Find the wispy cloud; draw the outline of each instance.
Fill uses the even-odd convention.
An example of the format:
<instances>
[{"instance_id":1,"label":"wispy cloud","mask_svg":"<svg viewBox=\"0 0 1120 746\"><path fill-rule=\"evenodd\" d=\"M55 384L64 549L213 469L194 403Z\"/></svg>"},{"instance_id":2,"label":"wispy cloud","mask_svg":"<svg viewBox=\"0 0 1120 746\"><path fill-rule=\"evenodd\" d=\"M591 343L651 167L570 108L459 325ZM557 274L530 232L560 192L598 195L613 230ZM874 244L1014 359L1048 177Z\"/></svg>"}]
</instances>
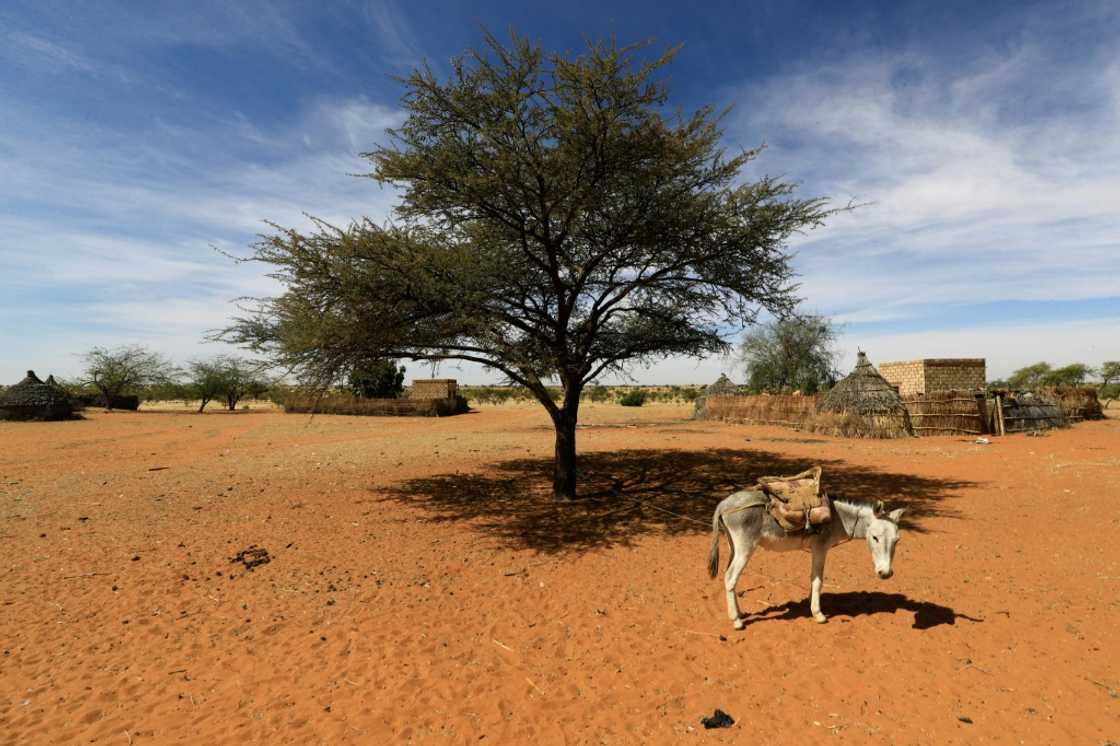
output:
<instances>
[{"instance_id":1,"label":"wispy cloud","mask_svg":"<svg viewBox=\"0 0 1120 746\"><path fill-rule=\"evenodd\" d=\"M39 36L23 32L18 31L8 33L6 37L8 44L23 52L38 56L46 66L60 66L86 73L93 73L98 71L98 65L84 56L62 45Z\"/></svg>"},{"instance_id":2,"label":"wispy cloud","mask_svg":"<svg viewBox=\"0 0 1120 746\"><path fill-rule=\"evenodd\" d=\"M94 345L142 341L180 359L214 352L199 343L203 332L235 311L229 300L276 290L257 265L234 265L212 248L241 254L268 220L304 228L308 212L342 225L354 217L387 218L398 195L354 175L370 168L359 156L403 120L389 76L417 65L439 35L418 33L412 10L397 2L354 2L323 9L290 2L211 2L141 13L125 2L55 5L14 0L0 10L0 319L0 382L18 377L28 364L71 373L77 363L72 353ZM806 193L871 203L794 242L806 302L844 324L844 346L865 345L877 360L928 355L987 355L997 376L1022 362L1120 356L1098 343L1120 312L1109 312L1120 262L1120 63L1112 52L1120 41L1120 10L1103 2L1065 9L1061 16L1023 13L998 44L869 48L810 59L766 77L729 82L740 113L729 122L728 146L770 145L748 177L766 170L802 182ZM679 382L713 379L732 362L670 360L634 372L640 380ZM1036 321L1058 299L1068 323ZM481 370L463 368L465 378L484 380Z\"/></svg>"},{"instance_id":3,"label":"wispy cloud","mask_svg":"<svg viewBox=\"0 0 1120 746\"><path fill-rule=\"evenodd\" d=\"M380 140L386 127L400 122L400 113L359 99L313 101L295 124L267 131L232 118L229 123L200 130L180 125L165 132L166 144L134 147L123 133L90 129L74 132L74 138L46 143L33 135L33 112L25 111L26 121L0 130L0 155L8 178L0 182L0 227L7 250L0 253L6 291L0 302L0 315L10 318L29 302L35 303L42 336L62 335L69 339L76 323L88 330L83 345L124 343L130 340L176 340L183 354L200 354L203 331L217 327L237 310L230 301L239 296L272 294L277 288L258 265L236 265L213 248L243 255L255 234L270 230L264 220L295 227L309 226L308 213L341 225L364 216L387 218L394 194L371 181L351 176L369 169L356 153ZM78 362L60 344L48 361L53 370L68 374ZM0 342L17 350L23 327L5 324L0 331ZM2 372L9 377L29 364L12 353ZM205 161L191 158L196 152L208 152Z\"/></svg>"},{"instance_id":4,"label":"wispy cloud","mask_svg":"<svg viewBox=\"0 0 1120 746\"><path fill-rule=\"evenodd\" d=\"M394 0L368 0L365 4L365 14L376 34L382 56L399 69L410 70L423 61L423 56L416 36L401 9Z\"/></svg>"},{"instance_id":5,"label":"wispy cloud","mask_svg":"<svg viewBox=\"0 0 1120 746\"><path fill-rule=\"evenodd\" d=\"M1118 295L1113 279L1120 250L1120 142L1113 134L1120 129L1120 68L1112 57L1102 55L1098 66L1061 66L1058 51L1029 43L960 68L908 53L876 60L860 59L827 71L806 69L741 92L747 114L736 123L735 136L771 142L759 166L801 178L809 191L871 203L797 242L805 294L810 300L849 317L905 312L906 306L939 303L966 303L992 299L1096 297ZM1042 85L1055 100L1041 108L1021 102Z\"/></svg>"}]
</instances>

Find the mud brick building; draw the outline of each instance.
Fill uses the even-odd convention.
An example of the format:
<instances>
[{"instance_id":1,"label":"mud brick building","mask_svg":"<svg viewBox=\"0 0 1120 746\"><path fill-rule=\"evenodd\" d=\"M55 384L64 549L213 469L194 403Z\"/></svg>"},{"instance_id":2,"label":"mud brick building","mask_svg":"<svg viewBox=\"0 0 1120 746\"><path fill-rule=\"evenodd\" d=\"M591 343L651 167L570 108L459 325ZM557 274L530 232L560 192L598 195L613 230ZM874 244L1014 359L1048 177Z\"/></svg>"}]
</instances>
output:
<instances>
[{"instance_id":1,"label":"mud brick building","mask_svg":"<svg viewBox=\"0 0 1120 746\"><path fill-rule=\"evenodd\" d=\"M455 399L457 395L457 383L455 379L420 379L412 381L408 397L409 399L418 400Z\"/></svg>"},{"instance_id":2,"label":"mud brick building","mask_svg":"<svg viewBox=\"0 0 1120 746\"><path fill-rule=\"evenodd\" d=\"M986 384L986 364L983 358L963 358L959 359L925 359L882 363L878 366L881 376L890 384L897 387L900 395L906 396L931 392L952 390L971 391L984 389Z\"/></svg>"}]
</instances>

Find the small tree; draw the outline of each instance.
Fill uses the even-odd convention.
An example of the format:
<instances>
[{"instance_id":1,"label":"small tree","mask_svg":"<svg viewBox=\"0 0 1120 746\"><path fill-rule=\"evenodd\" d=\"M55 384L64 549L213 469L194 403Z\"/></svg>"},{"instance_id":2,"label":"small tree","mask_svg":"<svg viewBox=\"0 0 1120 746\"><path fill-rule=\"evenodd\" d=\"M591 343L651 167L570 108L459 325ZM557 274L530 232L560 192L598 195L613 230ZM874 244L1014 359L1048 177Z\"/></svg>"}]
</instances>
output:
<instances>
[{"instance_id":1,"label":"small tree","mask_svg":"<svg viewBox=\"0 0 1120 746\"><path fill-rule=\"evenodd\" d=\"M229 356L220 356L212 360L192 362L189 367L191 379L190 388L193 395L200 399L199 413L203 412L209 401L220 398L224 401L229 411L234 411L240 400L252 392L264 392L268 386L259 373L259 366L241 358Z\"/></svg>"},{"instance_id":2,"label":"small tree","mask_svg":"<svg viewBox=\"0 0 1120 746\"><path fill-rule=\"evenodd\" d=\"M1100 393L1101 397L1106 399L1105 408L1109 407L1111 403L1115 400L1120 392L1120 385L1116 385L1120 380L1120 361L1106 361L1101 366L1099 373L1102 381L1100 389Z\"/></svg>"},{"instance_id":3,"label":"small tree","mask_svg":"<svg viewBox=\"0 0 1120 746\"><path fill-rule=\"evenodd\" d=\"M642 389L636 389L625 392L619 399L620 406L635 407L640 407L644 405L647 397L647 392Z\"/></svg>"},{"instance_id":4,"label":"small tree","mask_svg":"<svg viewBox=\"0 0 1120 746\"><path fill-rule=\"evenodd\" d=\"M79 381L80 385L94 386L103 398L106 409L112 409L113 399L129 392L174 381L179 372L167 358L141 345L132 345L109 349L96 346L82 356L85 363L84 378Z\"/></svg>"},{"instance_id":5,"label":"small tree","mask_svg":"<svg viewBox=\"0 0 1120 746\"><path fill-rule=\"evenodd\" d=\"M1044 377L1052 371L1052 366L1046 362L1040 362L1035 364L1023 367L1013 372L1007 380L1009 388L1022 390L1036 388L1043 384Z\"/></svg>"},{"instance_id":6,"label":"small tree","mask_svg":"<svg viewBox=\"0 0 1120 746\"><path fill-rule=\"evenodd\" d=\"M209 361L191 361L188 366L189 383L187 388L191 396L200 400L200 406L198 412L202 413L210 401L223 395L227 386L227 377L225 369L220 360L213 360Z\"/></svg>"},{"instance_id":7,"label":"small tree","mask_svg":"<svg viewBox=\"0 0 1120 746\"><path fill-rule=\"evenodd\" d=\"M726 329L751 324L761 309L784 314L796 304L787 241L793 234L819 226L832 212L821 199L795 199L793 185L765 176L745 180L743 172L759 151L725 154L719 116L706 106L689 115L672 113L660 72L674 53L643 61L638 48L591 42L581 56L549 54L517 35L508 47L488 35L485 47L452 62L450 79L442 82L427 66L409 75L403 100L408 119L391 134L394 142L368 153L376 180L399 187L402 201L390 226L361 221L343 229L320 221L311 233L281 228L258 243L252 259L275 267L271 276L287 287L281 296L262 300L253 315L237 319L223 337L274 357L279 364L321 382L331 382L357 360L373 357L426 361L465 360L493 369L530 391L551 416L555 431L554 496L576 497L576 430L582 389L591 381L636 362L674 355L702 357L727 351ZM560 382L556 399L547 384Z\"/></svg>"},{"instance_id":8,"label":"small tree","mask_svg":"<svg viewBox=\"0 0 1120 746\"><path fill-rule=\"evenodd\" d=\"M363 398L397 398L404 390L405 366L397 366L397 361L380 358L370 358L355 363L351 368L347 378L347 387L355 396Z\"/></svg>"},{"instance_id":9,"label":"small tree","mask_svg":"<svg viewBox=\"0 0 1120 746\"><path fill-rule=\"evenodd\" d=\"M838 376L835 364L837 353L833 347L837 335L831 322L827 317L810 315L776 320L749 331L743 338L740 349L741 358L745 366L748 386L754 392L798 390L809 395L834 384Z\"/></svg>"},{"instance_id":10,"label":"small tree","mask_svg":"<svg viewBox=\"0 0 1120 746\"><path fill-rule=\"evenodd\" d=\"M222 395L225 401L228 411L235 411L238 404L244 397L255 391L267 390L268 384L260 373L261 365L239 357L229 356L223 356L220 360L225 378L225 387Z\"/></svg>"}]
</instances>

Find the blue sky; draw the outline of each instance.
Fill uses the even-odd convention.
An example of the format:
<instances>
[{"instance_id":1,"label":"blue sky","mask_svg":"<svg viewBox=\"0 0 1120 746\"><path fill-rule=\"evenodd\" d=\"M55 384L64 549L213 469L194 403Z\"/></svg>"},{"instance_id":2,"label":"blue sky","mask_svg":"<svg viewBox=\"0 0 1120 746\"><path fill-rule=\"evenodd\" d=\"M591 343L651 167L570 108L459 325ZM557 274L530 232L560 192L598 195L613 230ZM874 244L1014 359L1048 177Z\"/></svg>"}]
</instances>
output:
<instances>
[{"instance_id":1,"label":"blue sky","mask_svg":"<svg viewBox=\"0 0 1120 746\"><path fill-rule=\"evenodd\" d=\"M746 175L778 174L801 184L802 193L869 203L793 243L805 306L841 322L845 368L860 345L877 361L923 357L987 357L991 378L1036 360L1097 363L1120 356L1120 6L1114 3L810 3L780 2L672 4L579 2L541 4L488 2L64 2L8 0L0 6L0 382L13 383L28 369L72 376L81 368L77 354L94 345L145 343L183 362L225 351L200 339L234 312L231 299L273 291L259 266L234 266L213 248L242 253L267 220L300 227L309 213L342 223L360 216L385 219L395 200L392 191L351 175L368 169L359 156L401 120L399 76L426 60L439 72L455 54L479 43L482 26L502 35L511 25L551 49L578 51L587 36L684 45L669 73L674 105L734 105L724 128L728 147L768 146ZM669 360L633 370L640 382L708 382L724 371L741 378L733 360ZM487 379L480 370L440 371L476 383Z\"/></svg>"}]
</instances>

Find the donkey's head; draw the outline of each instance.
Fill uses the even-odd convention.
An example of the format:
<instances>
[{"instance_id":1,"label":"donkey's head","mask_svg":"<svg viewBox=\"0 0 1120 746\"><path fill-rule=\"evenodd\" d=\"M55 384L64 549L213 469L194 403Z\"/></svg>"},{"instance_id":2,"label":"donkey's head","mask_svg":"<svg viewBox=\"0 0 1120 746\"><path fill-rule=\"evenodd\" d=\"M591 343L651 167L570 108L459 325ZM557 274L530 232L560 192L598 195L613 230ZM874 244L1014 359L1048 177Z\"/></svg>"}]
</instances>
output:
<instances>
[{"instance_id":1,"label":"donkey's head","mask_svg":"<svg viewBox=\"0 0 1120 746\"><path fill-rule=\"evenodd\" d=\"M871 553L876 573L882 579L889 579L893 574L892 563L896 547L900 537L899 522L905 511L904 507L886 513L883 504L880 500L873 506L873 515L868 524L866 536Z\"/></svg>"}]
</instances>

